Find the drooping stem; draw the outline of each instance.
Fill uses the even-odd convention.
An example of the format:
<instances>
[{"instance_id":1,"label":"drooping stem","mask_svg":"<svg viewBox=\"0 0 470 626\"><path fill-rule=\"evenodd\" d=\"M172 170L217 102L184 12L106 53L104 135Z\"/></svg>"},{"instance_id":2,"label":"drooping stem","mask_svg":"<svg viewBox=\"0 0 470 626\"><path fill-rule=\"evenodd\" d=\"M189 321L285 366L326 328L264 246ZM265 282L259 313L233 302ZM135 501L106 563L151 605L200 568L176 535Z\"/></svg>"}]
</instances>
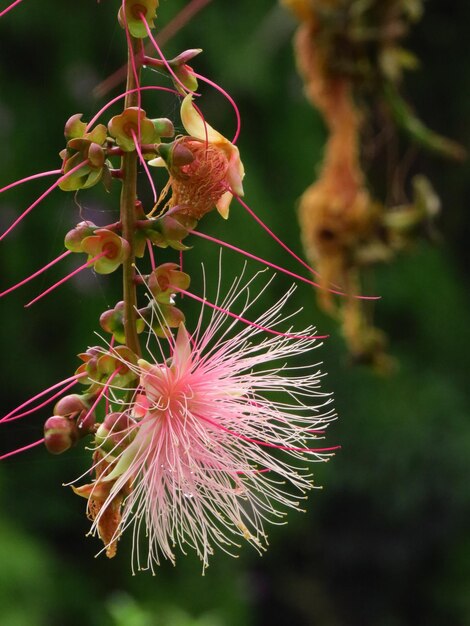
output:
<instances>
[{"instance_id":1,"label":"drooping stem","mask_svg":"<svg viewBox=\"0 0 470 626\"><path fill-rule=\"evenodd\" d=\"M124 325L126 344L134 353L140 355L141 351L136 328L137 314L137 302L135 276L135 256L134 245L135 223L136 219L135 210L137 195L137 151L124 153L121 161L122 177L122 186L120 204L120 212L122 227L122 236L129 243L130 249L129 257L123 264L123 289L124 311ZM140 41L129 35L129 41L126 95L124 108L138 106L139 102L138 81L140 74L140 67L137 68L137 77L134 72L132 60L137 54Z\"/></svg>"}]
</instances>

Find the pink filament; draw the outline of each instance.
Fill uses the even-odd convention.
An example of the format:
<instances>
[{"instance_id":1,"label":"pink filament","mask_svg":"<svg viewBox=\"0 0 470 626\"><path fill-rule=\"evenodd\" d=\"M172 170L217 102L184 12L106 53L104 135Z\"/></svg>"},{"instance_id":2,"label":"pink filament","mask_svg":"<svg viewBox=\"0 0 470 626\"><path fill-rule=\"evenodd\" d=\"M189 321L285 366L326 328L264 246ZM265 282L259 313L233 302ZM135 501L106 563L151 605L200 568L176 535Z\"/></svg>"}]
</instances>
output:
<instances>
[{"instance_id":1,"label":"pink filament","mask_svg":"<svg viewBox=\"0 0 470 626\"><path fill-rule=\"evenodd\" d=\"M39 440L33 443L27 445L23 447L0 456L0 461L28 450L41 444L44 442L45 438L44 437Z\"/></svg>"},{"instance_id":2,"label":"pink filament","mask_svg":"<svg viewBox=\"0 0 470 626\"><path fill-rule=\"evenodd\" d=\"M24 402L6 415L0 420L0 424L6 421L9 421L11 417L18 413L22 409L45 395L51 391L53 391L59 387L66 385L72 381L77 382L81 378L86 377L88 374L85 372L77 375L75 375L61 381L37 394L28 400ZM63 392L64 388L60 391Z\"/></svg>"},{"instance_id":3,"label":"pink filament","mask_svg":"<svg viewBox=\"0 0 470 626\"><path fill-rule=\"evenodd\" d=\"M52 175L60 174L62 170L60 168L55 170L47 171L38 173L21 179L12 183L11 183L0 189L0 194L8 190L31 180Z\"/></svg>"},{"instance_id":4,"label":"pink filament","mask_svg":"<svg viewBox=\"0 0 470 626\"><path fill-rule=\"evenodd\" d=\"M21 214L13 223L0 237L0 241L13 230L20 221L29 213L63 181L67 179L82 167L87 164L87 161L83 161L68 172L62 176L57 179L42 195Z\"/></svg>"},{"instance_id":5,"label":"pink filament","mask_svg":"<svg viewBox=\"0 0 470 626\"><path fill-rule=\"evenodd\" d=\"M179 92L174 89L158 86L143 86L136 89L127 90L109 101L99 110L88 124L86 128L87 132L89 132L89 130L104 112L114 104L120 100L124 98L129 94L137 91L152 90L162 91L170 93L178 96L182 96Z\"/></svg>"},{"instance_id":6,"label":"pink filament","mask_svg":"<svg viewBox=\"0 0 470 626\"><path fill-rule=\"evenodd\" d=\"M125 9L126 7L126 0L122 0L122 8L125 31L129 53L129 57L136 86L137 96L137 102L139 110L141 109L141 93L139 77L136 64L133 46L128 26ZM138 134L139 140L141 136L141 121L139 115L137 119Z\"/></svg>"},{"instance_id":7,"label":"pink filament","mask_svg":"<svg viewBox=\"0 0 470 626\"><path fill-rule=\"evenodd\" d=\"M233 431L225 427L221 424L201 415L196 416L204 421L205 421L231 435L245 441L266 447L287 451L298 452L307 452L314 453L331 452L340 449L342 446L337 446L322 448L316 448L298 447L276 444L257 439L254 439Z\"/></svg>"},{"instance_id":8,"label":"pink filament","mask_svg":"<svg viewBox=\"0 0 470 626\"><path fill-rule=\"evenodd\" d=\"M199 11L212 1L210 0L192 0L158 33L158 39L162 45L168 41ZM108 77L95 88L94 92L97 97L102 97L112 89L121 83L125 79L127 67L128 66L124 65Z\"/></svg>"},{"instance_id":9,"label":"pink filament","mask_svg":"<svg viewBox=\"0 0 470 626\"><path fill-rule=\"evenodd\" d=\"M193 72L192 73L195 77L210 85L220 92L229 101L233 108L235 113L237 122L237 126L235 134L231 142L235 144L238 139L240 133L241 127L241 118L239 109L234 100L229 93L216 83L200 74Z\"/></svg>"},{"instance_id":10,"label":"pink filament","mask_svg":"<svg viewBox=\"0 0 470 626\"><path fill-rule=\"evenodd\" d=\"M35 298L25 305L25 309L29 307L36 302L41 299L59 286L83 270L90 267L94 263L99 259L105 256L108 253L105 251L91 259L84 264L80 266L66 276L61 279L50 287L40 294Z\"/></svg>"},{"instance_id":11,"label":"pink filament","mask_svg":"<svg viewBox=\"0 0 470 626\"><path fill-rule=\"evenodd\" d=\"M153 35L146 19L143 14L140 14L140 18L144 25L147 31L150 40L158 53L166 68L173 78L176 83L181 87L184 93L195 93L187 88L180 80L175 73L169 64L159 46Z\"/></svg>"},{"instance_id":12,"label":"pink filament","mask_svg":"<svg viewBox=\"0 0 470 626\"><path fill-rule=\"evenodd\" d=\"M139 142L137 137L133 130L131 130L132 135L138 156L143 166L151 187L152 188L154 203L157 204L157 192L152 178L147 164L143 156Z\"/></svg>"},{"instance_id":13,"label":"pink filament","mask_svg":"<svg viewBox=\"0 0 470 626\"><path fill-rule=\"evenodd\" d=\"M268 333L291 339L296 339L317 340L329 338L329 335L319 336L321 335L297 335L278 331L260 325L219 306L209 301L183 289L173 286L170 287L175 291L181 293L216 310L248 325Z\"/></svg>"},{"instance_id":14,"label":"pink filament","mask_svg":"<svg viewBox=\"0 0 470 626\"><path fill-rule=\"evenodd\" d=\"M79 381L75 380L70 383L64 388L60 389L57 393L52 396L45 401L31 409L19 414L13 416L8 419L4 418L0 421L0 423L13 421L27 416L39 410L63 394L74 386Z\"/></svg>"},{"instance_id":15,"label":"pink filament","mask_svg":"<svg viewBox=\"0 0 470 626\"><path fill-rule=\"evenodd\" d=\"M107 396L105 395L112 381L120 371L120 367L111 374L101 390L84 418L80 420L83 424L93 412L104 395L107 402Z\"/></svg>"},{"instance_id":16,"label":"pink filament","mask_svg":"<svg viewBox=\"0 0 470 626\"><path fill-rule=\"evenodd\" d=\"M152 271L156 269L156 267L154 253L152 244L150 240L147 240L147 246L149 254L151 265Z\"/></svg>"},{"instance_id":17,"label":"pink filament","mask_svg":"<svg viewBox=\"0 0 470 626\"><path fill-rule=\"evenodd\" d=\"M234 191L228 188L226 189L231 192L236 199L268 234L296 260L307 269L315 275L321 278L320 274L312 268L300 257L294 252L278 237L269 228L255 213ZM354 298L365 300L379 300L380 296L367 296L355 295ZM346 295L343 293L332 290L328 290L334 293L338 293L338 295Z\"/></svg>"},{"instance_id":18,"label":"pink filament","mask_svg":"<svg viewBox=\"0 0 470 626\"><path fill-rule=\"evenodd\" d=\"M284 268L246 251L233 245L198 231L188 230L188 233L205 239L226 247L239 253L244 255L248 258L255 260L268 266L274 269L282 272L299 280L318 288L326 290L337 295L343 296L347 295L345 293L324 287L317 283L294 273Z\"/></svg>"},{"instance_id":19,"label":"pink filament","mask_svg":"<svg viewBox=\"0 0 470 626\"><path fill-rule=\"evenodd\" d=\"M209 142L208 138L208 134L207 123L201 110L193 102L193 106L201 118L204 125L205 139L205 143L207 147Z\"/></svg>"},{"instance_id":20,"label":"pink filament","mask_svg":"<svg viewBox=\"0 0 470 626\"><path fill-rule=\"evenodd\" d=\"M6 14L22 1L23 0L16 0L11 4L7 7L7 8L0 12L0 18L4 16Z\"/></svg>"},{"instance_id":21,"label":"pink filament","mask_svg":"<svg viewBox=\"0 0 470 626\"><path fill-rule=\"evenodd\" d=\"M0 293L0 298L4 296L22 286L41 274L54 265L70 254L72 253L69 249L62 254L58 257L37 271L13 286L4 291Z\"/></svg>"}]
</instances>

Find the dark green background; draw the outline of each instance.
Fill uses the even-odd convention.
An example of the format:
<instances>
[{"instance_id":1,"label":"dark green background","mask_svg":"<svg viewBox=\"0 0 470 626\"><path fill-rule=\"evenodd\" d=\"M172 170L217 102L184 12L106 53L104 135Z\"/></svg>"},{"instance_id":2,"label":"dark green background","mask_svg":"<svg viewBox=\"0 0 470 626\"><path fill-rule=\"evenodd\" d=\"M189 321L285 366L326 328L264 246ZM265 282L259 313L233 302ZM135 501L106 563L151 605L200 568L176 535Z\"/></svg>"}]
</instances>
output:
<instances>
[{"instance_id":1,"label":"dark green background","mask_svg":"<svg viewBox=\"0 0 470 626\"><path fill-rule=\"evenodd\" d=\"M454 165L422 154L413 166L431 179L444 203L439 225L442 238L436 246L423 242L393 264L379 269L369 287L383 297L376 307L377 321L390 335L392 352L400 361L399 371L389 379L380 379L365 369L350 367L335 325L318 312L310 289L301 286L296 297L304 306L301 323L316 322L320 331L332 332L318 357L324 361L325 389L334 391L339 419L329 431L329 441L343 447L332 463L315 468L323 490L311 493L307 514L291 513L289 525L270 532L270 551L262 558L245 546L238 561L217 553L203 578L196 558L179 556L176 568L164 563L155 578L148 574L130 575L128 542L122 541L117 559L94 558L99 542L88 537L83 501L61 486L84 470L89 456L79 448L61 458L50 457L42 448L3 462L0 468L0 624L7 626L381 626L464 626L470 623L470 499L469 495L470 443L468 372L470 350L468 280L468 164ZM205 48L193 67L227 87L239 104L244 122L239 143L247 173L245 186L248 203L300 254L294 204L318 165L326 132L320 119L304 100L289 42L296 23L269 0L215 0L164 48L169 57L190 46ZM65 119L77 111L88 117L103 103L92 98L92 87L124 62L124 37L114 18L118 1L26 0L0 21L0 185L35 172L58 167ZM7 411L38 391L73 372L77 353L95 342L98 315L120 297L117 277L103 279L85 273L27 311L21 306L76 264L75 258L0 302L2 411ZM470 90L469 4L428 0L424 20L415 28L408 44L422 59L422 70L406 78L405 92L427 124L469 146ZM61 252L63 235L80 219L72 196L57 191L0 245L0 291L27 275ZM234 206L228 223L211 214L203 228L294 270L296 264L261 231L241 207ZM1 231L51 182L44 178L0 196ZM47 410L35 416L0 428L2 452L39 438ZM225 101L210 88L201 87L207 120L229 137L234 130L233 113ZM117 197L92 190L79 196L85 218L113 222ZM216 273L217 248L197 243L185 260L198 282L200 258ZM176 116L177 100L152 96L144 102L151 116ZM186 2L161 0L160 20L164 25ZM241 260L227 252L222 263L228 281ZM268 300L283 292L290 282L279 277L267 294Z\"/></svg>"}]
</instances>

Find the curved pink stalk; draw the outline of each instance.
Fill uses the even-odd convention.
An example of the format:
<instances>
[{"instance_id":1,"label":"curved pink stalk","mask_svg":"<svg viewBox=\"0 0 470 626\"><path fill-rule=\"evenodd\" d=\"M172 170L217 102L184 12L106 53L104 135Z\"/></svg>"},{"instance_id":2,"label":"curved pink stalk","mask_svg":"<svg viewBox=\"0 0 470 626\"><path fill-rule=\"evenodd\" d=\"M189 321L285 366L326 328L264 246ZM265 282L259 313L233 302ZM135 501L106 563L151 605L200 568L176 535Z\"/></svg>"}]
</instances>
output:
<instances>
[{"instance_id":1,"label":"curved pink stalk","mask_svg":"<svg viewBox=\"0 0 470 626\"><path fill-rule=\"evenodd\" d=\"M220 92L230 103L232 106L236 115L237 125L235 134L232 140L232 143L235 144L240 134L241 126L241 117L240 112L236 103L232 96L219 85L213 81L196 72L192 71L191 73L197 78L210 85Z\"/></svg>"},{"instance_id":2,"label":"curved pink stalk","mask_svg":"<svg viewBox=\"0 0 470 626\"><path fill-rule=\"evenodd\" d=\"M24 306L27 308L48 294L62 284L83 270L90 267L94 263L99 259L106 255L107 253L105 250L88 261L84 264L80 266L66 276L61 279L43 292Z\"/></svg>"},{"instance_id":3,"label":"curved pink stalk","mask_svg":"<svg viewBox=\"0 0 470 626\"><path fill-rule=\"evenodd\" d=\"M37 411L46 406L51 402L63 394L77 384L78 380L74 380L65 387L61 389L55 394L40 404L31 409L19 414L14 415L14 416L7 419L3 418L0 422L1 423L13 421L27 416Z\"/></svg>"},{"instance_id":4,"label":"curved pink stalk","mask_svg":"<svg viewBox=\"0 0 470 626\"><path fill-rule=\"evenodd\" d=\"M158 197L154 182L150 173L147 163L144 158L142 152L139 142L138 138L133 130L131 128L131 132L139 159L144 169L152 189L153 196L154 202L156 205Z\"/></svg>"},{"instance_id":5,"label":"curved pink stalk","mask_svg":"<svg viewBox=\"0 0 470 626\"><path fill-rule=\"evenodd\" d=\"M285 333L268 328L251 321L211 302L204 298L198 296L181 288L175 286L171 286L171 289L177 292L185 295L215 310L262 331L278 336L290 339L294 339L317 340L329 338L329 335L319 336L321 335L298 335L289 333Z\"/></svg>"},{"instance_id":6,"label":"curved pink stalk","mask_svg":"<svg viewBox=\"0 0 470 626\"><path fill-rule=\"evenodd\" d=\"M251 438L235 432L225 427L221 424L202 415L197 415L198 418L209 423L215 427L235 437L254 444L285 451L296 452L307 452L314 453L331 452L342 448L340 446L336 446L320 448L297 447L271 443L258 439Z\"/></svg>"},{"instance_id":7,"label":"curved pink stalk","mask_svg":"<svg viewBox=\"0 0 470 626\"><path fill-rule=\"evenodd\" d=\"M92 405L84 418L80 420L81 423L85 423L90 415L91 415L104 395L107 401L106 395L105 395L113 380L119 372L121 368L118 368L111 374L101 390L100 391Z\"/></svg>"},{"instance_id":8,"label":"curved pink stalk","mask_svg":"<svg viewBox=\"0 0 470 626\"><path fill-rule=\"evenodd\" d=\"M193 106L201 118L202 121L204 125L205 140L206 148L206 150L209 142L208 138L208 134L207 123L203 114L199 107L193 103Z\"/></svg>"},{"instance_id":9,"label":"curved pink stalk","mask_svg":"<svg viewBox=\"0 0 470 626\"><path fill-rule=\"evenodd\" d=\"M138 102L137 103L139 109L141 109L141 93L139 75L137 68L133 46L131 36L129 30L127 21L125 7L126 9L126 0L122 0L122 11L126 37L129 54L129 57L136 86L137 98ZM138 116L137 119L138 134L139 140L141 135L140 116Z\"/></svg>"},{"instance_id":10,"label":"curved pink stalk","mask_svg":"<svg viewBox=\"0 0 470 626\"><path fill-rule=\"evenodd\" d=\"M170 88L159 86L152 86L142 86L138 89L134 89L128 90L120 94L108 102L98 111L87 125L86 129L87 133L89 130L95 123L104 112L114 104L120 100L124 98L129 94L138 91L154 90L167 92L181 97L181 94L177 90Z\"/></svg>"},{"instance_id":11,"label":"curved pink stalk","mask_svg":"<svg viewBox=\"0 0 470 626\"><path fill-rule=\"evenodd\" d=\"M0 298L6 295L27 283L44 272L67 256L73 252L67 249L66 251L43 267L37 271L26 278L0 293Z\"/></svg>"},{"instance_id":12,"label":"curved pink stalk","mask_svg":"<svg viewBox=\"0 0 470 626\"><path fill-rule=\"evenodd\" d=\"M1 241L21 222L23 218L33 210L40 202L52 192L60 183L68 178L76 172L82 167L87 164L87 161L85 160L73 168L68 172L62 176L57 179L37 200L26 209L0 237L0 241Z\"/></svg>"},{"instance_id":13,"label":"curved pink stalk","mask_svg":"<svg viewBox=\"0 0 470 626\"><path fill-rule=\"evenodd\" d=\"M236 199L265 231L283 248L287 251L290 256L291 256L312 273L321 279L321 275L311 267L300 257L285 244L255 213L234 191L228 188L226 189L231 192ZM364 300L379 300L381 296L370 296L354 295L354 298ZM331 290L333 294L336 291ZM334 285L332 286L336 287L338 286Z\"/></svg>"},{"instance_id":14,"label":"curved pink stalk","mask_svg":"<svg viewBox=\"0 0 470 626\"><path fill-rule=\"evenodd\" d=\"M343 292L328 288L321 285L304 277L255 255L248 252L229 243L198 231L188 230L189 234L195 235L244 255L248 258L252 259L268 266L283 273L317 288L325 290L336 295L343 296L348 295Z\"/></svg>"},{"instance_id":15,"label":"curved pink stalk","mask_svg":"<svg viewBox=\"0 0 470 626\"><path fill-rule=\"evenodd\" d=\"M60 168L55 170L47 171L38 173L21 179L13 182L0 189L0 194L10 189L29 181L43 177L60 174L62 171Z\"/></svg>"},{"instance_id":16,"label":"curved pink stalk","mask_svg":"<svg viewBox=\"0 0 470 626\"><path fill-rule=\"evenodd\" d=\"M149 254L151 265L152 271L156 269L156 267L154 253L152 244L150 240L147 240L147 246Z\"/></svg>"},{"instance_id":17,"label":"curved pink stalk","mask_svg":"<svg viewBox=\"0 0 470 626\"><path fill-rule=\"evenodd\" d=\"M7 7L7 8L0 12L0 18L4 16L5 15L22 1L23 0L16 0L11 4Z\"/></svg>"},{"instance_id":18,"label":"curved pink stalk","mask_svg":"<svg viewBox=\"0 0 470 626\"><path fill-rule=\"evenodd\" d=\"M44 442L45 438L44 437L39 440L23 447L0 456L0 461L12 456L16 455L28 450L41 444Z\"/></svg>"},{"instance_id":19,"label":"curved pink stalk","mask_svg":"<svg viewBox=\"0 0 470 626\"><path fill-rule=\"evenodd\" d=\"M191 93L197 95L194 91L189 90L180 80L175 73L169 64L152 33L145 16L141 12L140 18L144 25L146 29L148 35L151 42L164 64L167 70L170 74L175 82L181 87L184 93Z\"/></svg>"},{"instance_id":20,"label":"curved pink stalk","mask_svg":"<svg viewBox=\"0 0 470 626\"><path fill-rule=\"evenodd\" d=\"M171 39L190 19L212 1L210 0L191 0L173 19L160 30L157 36L161 46ZM127 65L123 65L94 88L94 95L97 97L103 97L110 91L124 81L127 69ZM150 50L150 45L146 48Z\"/></svg>"},{"instance_id":21,"label":"curved pink stalk","mask_svg":"<svg viewBox=\"0 0 470 626\"><path fill-rule=\"evenodd\" d=\"M264 230L283 248L288 252L290 256L291 256L312 273L318 277L321 278L320 274L312 268L300 257L287 246L256 214L240 197L233 192L233 190L227 187L227 190L231 192L236 199Z\"/></svg>"},{"instance_id":22,"label":"curved pink stalk","mask_svg":"<svg viewBox=\"0 0 470 626\"><path fill-rule=\"evenodd\" d=\"M0 423L7 421L14 415L18 413L22 409L48 393L73 381L75 382L84 377L89 375L85 372L77 375L74 375L55 384L46 389L24 402L20 405L11 411L1 419L0 418Z\"/></svg>"}]
</instances>

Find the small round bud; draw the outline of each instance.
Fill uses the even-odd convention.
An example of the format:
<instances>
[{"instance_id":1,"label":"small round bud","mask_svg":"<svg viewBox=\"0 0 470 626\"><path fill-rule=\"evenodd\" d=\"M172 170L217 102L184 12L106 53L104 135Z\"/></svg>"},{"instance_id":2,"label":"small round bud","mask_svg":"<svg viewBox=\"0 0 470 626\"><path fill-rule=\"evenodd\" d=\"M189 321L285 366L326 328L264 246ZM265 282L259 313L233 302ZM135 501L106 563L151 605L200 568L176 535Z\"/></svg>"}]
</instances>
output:
<instances>
[{"instance_id":1,"label":"small round bud","mask_svg":"<svg viewBox=\"0 0 470 626\"><path fill-rule=\"evenodd\" d=\"M84 410L88 410L89 408L88 404L85 400L83 396L76 394L72 394L65 396L58 401L55 406L53 412L55 416L70 416L74 414L78 414Z\"/></svg>"},{"instance_id":2,"label":"small round bud","mask_svg":"<svg viewBox=\"0 0 470 626\"><path fill-rule=\"evenodd\" d=\"M125 413L114 412L107 415L102 423L99 427L96 433L96 443L99 445L107 444L107 447L111 450L117 446L122 447L126 447L131 441L132 426L136 423L131 417Z\"/></svg>"},{"instance_id":3,"label":"small round bud","mask_svg":"<svg viewBox=\"0 0 470 626\"><path fill-rule=\"evenodd\" d=\"M83 251L81 246L83 239L87 237L92 235L97 228L92 222L88 222L82 221L74 228L68 232L65 238L65 247L73 252L79 253Z\"/></svg>"},{"instance_id":4,"label":"small round bud","mask_svg":"<svg viewBox=\"0 0 470 626\"><path fill-rule=\"evenodd\" d=\"M78 436L76 424L72 421L62 416L53 416L46 421L44 427L45 445L48 451L53 454L60 454L71 448L78 441Z\"/></svg>"},{"instance_id":5,"label":"small round bud","mask_svg":"<svg viewBox=\"0 0 470 626\"><path fill-rule=\"evenodd\" d=\"M164 118L157 118L152 120L156 131L159 137L170 138L174 137L175 131L174 126L171 120Z\"/></svg>"}]
</instances>

